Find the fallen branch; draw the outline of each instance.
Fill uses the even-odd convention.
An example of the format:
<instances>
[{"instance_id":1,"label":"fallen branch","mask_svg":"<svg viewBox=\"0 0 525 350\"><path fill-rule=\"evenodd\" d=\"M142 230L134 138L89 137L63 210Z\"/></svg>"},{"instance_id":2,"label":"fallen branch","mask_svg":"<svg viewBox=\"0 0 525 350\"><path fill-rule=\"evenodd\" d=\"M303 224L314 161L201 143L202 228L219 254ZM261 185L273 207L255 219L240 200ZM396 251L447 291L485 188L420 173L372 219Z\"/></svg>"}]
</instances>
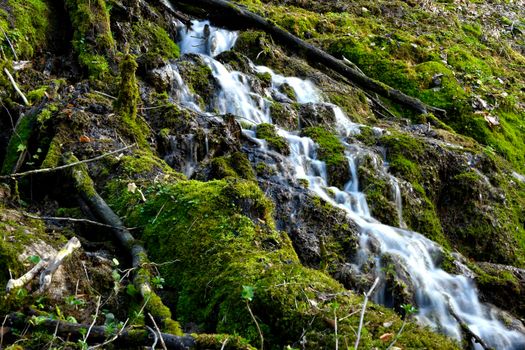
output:
<instances>
[{"instance_id":1,"label":"fallen branch","mask_svg":"<svg viewBox=\"0 0 525 350\"><path fill-rule=\"evenodd\" d=\"M18 279L10 279L6 286L6 292L9 293L13 290L22 287L26 285L35 278L35 277L40 271L46 267L48 261L40 260L35 266Z\"/></svg>"},{"instance_id":2,"label":"fallen branch","mask_svg":"<svg viewBox=\"0 0 525 350\"><path fill-rule=\"evenodd\" d=\"M454 308L450 301L450 298L448 298L448 308L450 313L458 323L459 324L461 329L465 336L467 338L474 341L474 342L479 344L484 350L495 350L495 349L487 345L483 339L473 332L470 328L461 318L457 313Z\"/></svg>"},{"instance_id":3,"label":"fallen branch","mask_svg":"<svg viewBox=\"0 0 525 350\"><path fill-rule=\"evenodd\" d=\"M28 106L30 105L26 97L20 89L17 84L13 77L7 68L4 68L4 71L11 83L16 92L17 92L22 99L25 105Z\"/></svg>"},{"instance_id":4,"label":"fallen branch","mask_svg":"<svg viewBox=\"0 0 525 350\"><path fill-rule=\"evenodd\" d=\"M110 226L115 237L119 242L129 253L132 259L132 267L135 271L133 282L135 286L144 300L151 300L152 302L148 304L147 308L152 315L163 321L164 325L168 327L176 326L176 322L171 319L171 312L162 302L159 296L152 289L150 279L150 274L146 267L150 264L144 247L137 241L123 224L121 220L106 203L96 190L93 181L90 177L86 165L80 163L76 157L71 153L63 156L64 163L71 169L70 175L75 187L81 197L87 204L90 210L102 220L106 224Z\"/></svg>"},{"instance_id":5,"label":"fallen branch","mask_svg":"<svg viewBox=\"0 0 525 350\"><path fill-rule=\"evenodd\" d=\"M90 331L86 340L92 343L101 343L112 337L117 336L114 342L122 348L126 348L149 345L153 342L155 337L146 329L122 329L116 332L108 332L105 326L93 326ZM70 337L74 339L82 339L91 325L85 324L71 323L49 319L41 320L37 326L52 331L57 330L57 334ZM195 347L197 341L190 335L178 336L166 333L161 333L160 336L166 345L167 349L180 350L187 350ZM25 317L19 314L9 314L5 323L7 327L15 327L24 328L29 322L32 317Z\"/></svg>"},{"instance_id":6,"label":"fallen branch","mask_svg":"<svg viewBox=\"0 0 525 350\"><path fill-rule=\"evenodd\" d=\"M112 226L95 221L87 219L82 219L66 217L58 217L40 216L34 215L26 212L22 212L23 215L29 218L46 221L63 221L75 223L84 223L103 227L108 228L113 228Z\"/></svg>"},{"instance_id":7,"label":"fallen branch","mask_svg":"<svg viewBox=\"0 0 525 350\"><path fill-rule=\"evenodd\" d=\"M275 24L258 15L227 0L171 0L174 2L189 5L188 12L195 8L207 10L210 20L219 25L231 28L235 25L237 30L239 27L248 28L253 28L267 32L277 41L282 45L288 48L293 48L310 60L319 63L332 70L340 74L351 81L360 88L367 91L376 93L397 103L407 107L421 114L432 113L438 116L443 116L447 113L444 110L427 105L418 99L407 95L402 92L376 80L372 79L338 59L318 48L302 40L279 27Z\"/></svg>"},{"instance_id":8,"label":"fallen branch","mask_svg":"<svg viewBox=\"0 0 525 350\"><path fill-rule=\"evenodd\" d=\"M52 280L52 276L65 259L73 253L77 249L81 247L80 241L76 237L72 237L67 243L47 265L47 266L40 276L40 286L39 291L40 293L46 290L50 285Z\"/></svg>"},{"instance_id":9,"label":"fallen branch","mask_svg":"<svg viewBox=\"0 0 525 350\"><path fill-rule=\"evenodd\" d=\"M359 325L357 335L356 341L354 347L355 350L357 350L360 341L361 333L363 325L365 312L368 301L373 291L376 287L379 282L379 277L377 277L374 282L369 291L363 295L365 296L362 309L361 312Z\"/></svg>"},{"instance_id":10,"label":"fallen branch","mask_svg":"<svg viewBox=\"0 0 525 350\"><path fill-rule=\"evenodd\" d=\"M32 281L40 271L44 269L40 276L40 283L39 292L43 292L50 284L54 273L62 263L64 259L73 253L73 251L80 247L80 242L76 237L72 237L66 244L57 254L54 258L46 260L42 259L30 270L18 279L10 279L5 287L8 294L14 289L23 287Z\"/></svg>"},{"instance_id":11,"label":"fallen branch","mask_svg":"<svg viewBox=\"0 0 525 350\"><path fill-rule=\"evenodd\" d=\"M136 143L128 146L103 154L94 158L84 160L80 161L78 160L74 163L64 165L52 168L47 168L37 169L20 173L15 173L13 174L0 176L0 179L4 179L20 177L37 174L48 173L62 170L73 167L77 165L84 164L96 161L117 153L119 153L136 146Z\"/></svg>"}]
</instances>

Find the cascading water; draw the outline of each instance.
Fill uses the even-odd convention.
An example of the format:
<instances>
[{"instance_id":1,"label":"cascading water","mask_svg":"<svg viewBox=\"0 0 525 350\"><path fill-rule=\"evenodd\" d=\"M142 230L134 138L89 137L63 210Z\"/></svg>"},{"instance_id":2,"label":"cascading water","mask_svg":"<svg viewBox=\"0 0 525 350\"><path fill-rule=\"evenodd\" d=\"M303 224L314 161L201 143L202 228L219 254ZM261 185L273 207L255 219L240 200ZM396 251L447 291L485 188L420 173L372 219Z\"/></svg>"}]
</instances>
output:
<instances>
[{"instance_id":1,"label":"cascading water","mask_svg":"<svg viewBox=\"0 0 525 350\"><path fill-rule=\"evenodd\" d=\"M253 91L250 85L250 77L242 72L231 71L213 57L232 48L236 40L236 33L214 28L205 21L194 21L191 29L181 27L180 52L200 54L213 73L220 86L213 103L207 110L235 114L245 126L272 122L269 108L272 96L279 96L279 87L286 83L294 90L299 104L311 103L324 104L333 108L337 129L346 148L351 178L343 189L329 186L326 164L316 158L316 144L310 139L276 127L278 134L288 141L291 153L286 160L286 167L292 171L282 173L283 178L290 174L296 179L308 179L309 189L326 201L339 208L343 209L360 228L360 249L354 267L359 270L370 258L376 260L379 268L381 255L395 256L402 264L413 284L416 292L415 300L419 309L417 319L421 324L430 326L456 339L461 339L461 328L450 312L451 307L473 332L483 338L487 344L497 349L525 349L525 336L519 332L507 329L501 322L491 315L491 309L479 301L476 288L471 279L461 275L451 275L437 267L433 258L441 252L440 247L420 234L403 229L383 225L371 217L364 193L359 192L356 159L361 150L358 145L347 144L343 139L349 135L359 133L360 126L351 122L340 108L323 102L315 85L305 80L278 75L266 67L252 65L253 73L269 73L272 79L271 91L266 91L264 96ZM401 199L398 180L391 176L393 196L397 206L400 225L403 226ZM181 104L200 111L181 81ZM256 139L253 130L245 129L245 134L266 150L266 141ZM376 301L386 303L384 290L376 293ZM371 241L377 246L371 249Z\"/></svg>"}]
</instances>

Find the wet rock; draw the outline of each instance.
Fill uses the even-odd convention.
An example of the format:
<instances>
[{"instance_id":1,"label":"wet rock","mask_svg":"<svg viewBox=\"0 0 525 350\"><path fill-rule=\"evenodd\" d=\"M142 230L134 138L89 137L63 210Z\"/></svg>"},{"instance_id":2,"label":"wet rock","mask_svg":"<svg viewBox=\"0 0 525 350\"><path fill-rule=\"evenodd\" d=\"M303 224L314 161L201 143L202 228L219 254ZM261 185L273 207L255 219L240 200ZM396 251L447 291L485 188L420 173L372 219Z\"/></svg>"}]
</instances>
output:
<instances>
[{"instance_id":1,"label":"wet rock","mask_svg":"<svg viewBox=\"0 0 525 350\"><path fill-rule=\"evenodd\" d=\"M485 262L475 264L480 269L474 272L476 273L475 280L483 300L495 305L525 319L525 269L516 268L516 267Z\"/></svg>"},{"instance_id":2,"label":"wet rock","mask_svg":"<svg viewBox=\"0 0 525 350\"><path fill-rule=\"evenodd\" d=\"M302 128L318 126L322 126L328 129L333 131L334 126L335 122L335 113L332 106L324 104L307 103L300 106L299 111L299 119L300 127Z\"/></svg>"}]
</instances>

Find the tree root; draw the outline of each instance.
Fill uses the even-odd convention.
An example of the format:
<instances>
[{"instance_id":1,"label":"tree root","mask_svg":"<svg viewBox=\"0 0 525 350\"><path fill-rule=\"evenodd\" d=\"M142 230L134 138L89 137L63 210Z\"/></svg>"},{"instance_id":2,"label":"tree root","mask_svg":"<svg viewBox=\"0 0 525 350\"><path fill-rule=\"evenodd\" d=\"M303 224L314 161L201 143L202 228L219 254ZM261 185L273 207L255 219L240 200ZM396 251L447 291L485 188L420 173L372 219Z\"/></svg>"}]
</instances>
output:
<instances>
[{"instance_id":1,"label":"tree root","mask_svg":"<svg viewBox=\"0 0 525 350\"><path fill-rule=\"evenodd\" d=\"M150 264L144 246L137 242L119 218L107 204L95 189L93 180L89 176L87 168L85 164L79 164L77 159L71 152L63 156L64 165L77 164L73 167L69 167L70 171L70 175L73 180L75 188L93 213L100 218L103 223L110 226L115 237L124 248L128 251L132 258L132 269L134 273L133 283L140 293L146 304L146 308L153 316L162 321L164 329L176 334L182 334L179 324L171 319L171 311L163 303L160 297L154 292L150 282L151 276L146 267Z\"/></svg>"},{"instance_id":2,"label":"tree root","mask_svg":"<svg viewBox=\"0 0 525 350\"><path fill-rule=\"evenodd\" d=\"M372 79L349 65L345 62L336 58L322 50L302 40L279 27L275 24L258 15L227 0L172 0L172 2L189 5L188 10L199 8L205 10L212 21L220 25L231 28L233 26L258 29L266 32L282 45L289 48L293 48L308 59L320 63L326 67L340 74L351 81L358 87L363 90L375 93L392 101L407 107L421 114L432 113L443 118L446 114L445 110L430 106L417 99L376 80Z\"/></svg>"}]
</instances>

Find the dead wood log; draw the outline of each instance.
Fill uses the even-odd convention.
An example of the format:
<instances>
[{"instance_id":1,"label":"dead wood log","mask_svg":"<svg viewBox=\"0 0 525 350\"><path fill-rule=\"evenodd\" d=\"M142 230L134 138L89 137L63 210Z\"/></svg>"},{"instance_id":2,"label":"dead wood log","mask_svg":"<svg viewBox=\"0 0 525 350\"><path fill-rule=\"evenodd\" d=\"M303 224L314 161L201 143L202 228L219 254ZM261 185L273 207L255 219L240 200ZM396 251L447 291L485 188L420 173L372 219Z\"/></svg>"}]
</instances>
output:
<instances>
[{"instance_id":1,"label":"dead wood log","mask_svg":"<svg viewBox=\"0 0 525 350\"><path fill-rule=\"evenodd\" d=\"M129 253L132 259L132 269L134 273L133 283L140 293L146 304L146 308L153 316L162 321L163 325L168 329L177 329L179 324L171 319L171 311L163 303L158 295L154 292L150 282L150 274L146 267L150 265L146 251L140 242L135 240L133 236L125 226L121 220L113 211L95 189L94 183L89 174L85 164L79 164L75 166L68 168L75 187L82 199L93 213L100 218L103 223L110 226L115 237L119 242ZM78 159L71 153L66 153L63 158L64 164L71 164L78 163Z\"/></svg>"},{"instance_id":2,"label":"dead wood log","mask_svg":"<svg viewBox=\"0 0 525 350\"><path fill-rule=\"evenodd\" d=\"M75 250L81 247L80 241L76 237L72 237L67 243L49 262L47 266L44 270L40 276L40 284L39 293L44 292L50 285L52 281L52 277L55 272L60 266L66 257L70 256Z\"/></svg>"},{"instance_id":3,"label":"dead wood log","mask_svg":"<svg viewBox=\"0 0 525 350\"><path fill-rule=\"evenodd\" d=\"M420 114L432 113L440 117L446 116L445 110L430 106L417 99L376 80L370 78L359 71L351 67L343 61L336 58L322 50L304 41L262 17L230 1L224 0L171 0L171 2L184 5L187 11L205 10L210 20L216 24L227 28L236 29L252 28L264 31L269 34L278 42L285 47L295 50L311 61L321 64L348 79L362 90L375 93L394 102L409 108Z\"/></svg>"},{"instance_id":4,"label":"dead wood log","mask_svg":"<svg viewBox=\"0 0 525 350\"><path fill-rule=\"evenodd\" d=\"M40 284L39 293L43 292L48 288L51 283L53 275L60 266L66 257L70 256L76 249L80 248L80 242L76 237L72 237L66 244L55 256L48 259L42 259L30 270L18 279L10 279L6 286L7 293L9 293L16 288L20 288L30 283L41 270L45 270L40 275Z\"/></svg>"},{"instance_id":5,"label":"dead wood log","mask_svg":"<svg viewBox=\"0 0 525 350\"><path fill-rule=\"evenodd\" d=\"M87 341L90 343L101 343L113 336L117 336L113 342L121 348L152 345L155 337L147 330L129 328L119 331L109 332L105 326L93 326L90 331ZM90 328L90 324L81 324L55 320L51 319L38 319L38 327L46 329L63 337L69 337L75 339L82 339L83 335ZM195 338L188 334L180 336L167 333L157 333L162 339L168 349L179 350L187 350L195 347L196 343ZM27 324L31 324L32 318L21 314L14 313L7 316L4 327L24 329Z\"/></svg>"}]
</instances>

